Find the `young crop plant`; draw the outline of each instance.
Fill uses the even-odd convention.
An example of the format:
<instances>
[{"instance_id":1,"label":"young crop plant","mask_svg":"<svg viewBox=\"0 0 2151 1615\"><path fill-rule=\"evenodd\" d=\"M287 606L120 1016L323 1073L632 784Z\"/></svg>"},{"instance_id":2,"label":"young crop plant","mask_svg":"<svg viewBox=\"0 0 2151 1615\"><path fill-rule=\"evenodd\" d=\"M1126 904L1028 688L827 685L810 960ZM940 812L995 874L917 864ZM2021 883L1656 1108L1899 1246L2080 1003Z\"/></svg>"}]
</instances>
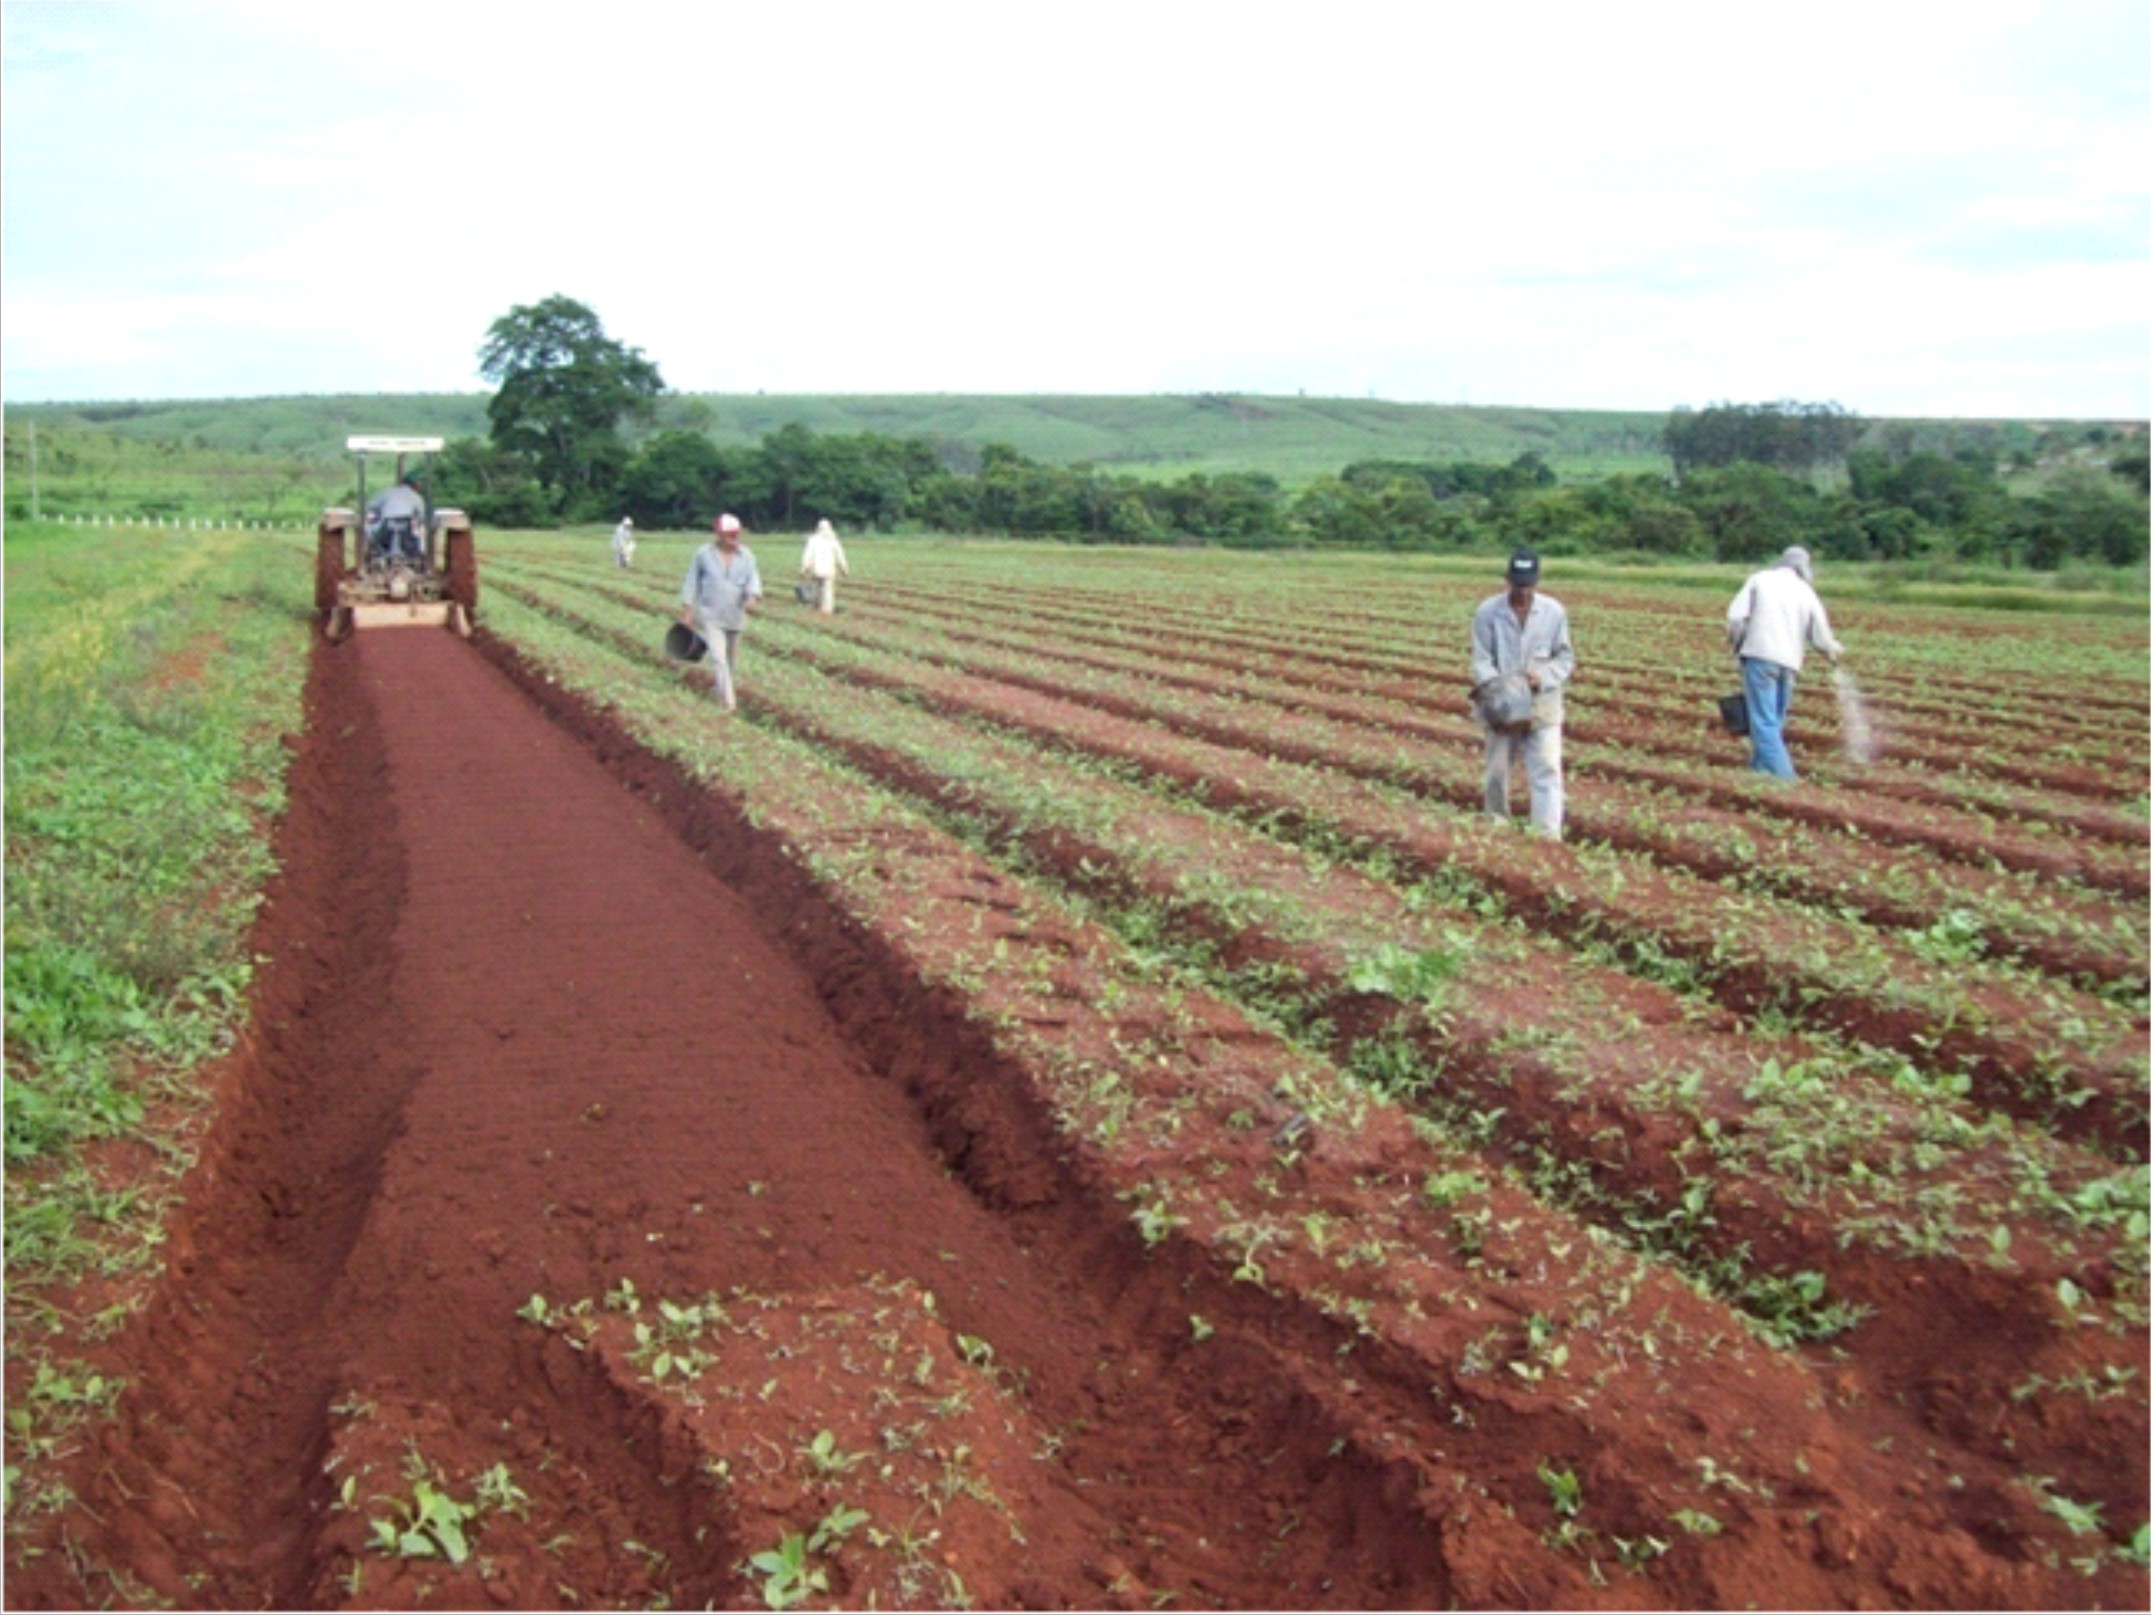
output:
<instances>
[{"instance_id":1,"label":"young crop plant","mask_svg":"<svg viewBox=\"0 0 2151 1615\"><path fill-rule=\"evenodd\" d=\"M816 1475L827 1478L843 1475L865 1461L867 1455L862 1453L848 1453L839 1448L833 1432L824 1428L816 1434L808 1444L798 1450Z\"/></svg>"},{"instance_id":2,"label":"young crop plant","mask_svg":"<svg viewBox=\"0 0 2151 1615\"><path fill-rule=\"evenodd\" d=\"M1581 1482L1572 1470L1554 1468L1550 1460L1541 1460L1537 1468L1537 1475L1546 1489L1554 1511L1565 1518L1572 1519L1581 1513L1584 1500Z\"/></svg>"},{"instance_id":3,"label":"young crop plant","mask_svg":"<svg viewBox=\"0 0 2151 1615\"><path fill-rule=\"evenodd\" d=\"M1187 1217L1170 1209L1171 1190L1162 1186L1153 1186L1148 1192L1142 1189L1123 1191L1120 1198L1137 1202L1131 1216L1146 1247L1154 1248L1166 1242L1177 1229L1187 1225Z\"/></svg>"},{"instance_id":4,"label":"young crop plant","mask_svg":"<svg viewBox=\"0 0 2151 1615\"><path fill-rule=\"evenodd\" d=\"M783 1538L775 1549L757 1552L747 1561L750 1571L762 1578L761 1592L767 1607L772 1610L787 1610L798 1606L817 1593L826 1593L829 1588L827 1571L809 1562L807 1536L803 1533L794 1533Z\"/></svg>"},{"instance_id":5,"label":"young crop plant","mask_svg":"<svg viewBox=\"0 0 2151 1615\"><path fill-rule=\"evenodd\" d=\"M1409 950L1386 942L1348 968L1344 978L1353 991L1382 994L1419 1005L1431 1015L1440 1010L1449 993L1449 985L1467 961L1461 948L1437 947Z\"/></svg>"},{"instance_id":6,"label":"young crop plant","mask_svg":"<svg viewBox=\"0 0 2151 1615\"><path fill-rule=\"evenodd\" d=\"M436 1484L421 1460L413 1480L410 1499L383 1498L391 1507L392 1517L370 1519L373 1535L370 1545L377 1551L401 1558L440 1558L460 1567L471 1554L470 1532L481 1510L477 1502L460 1502Z\"/></svg>"},{"instance_id":7,"label":"young crop plant","mask_svg":"<svg viewBox=\"0 0 2151 1615\"><path fill-rule=\"evenodd\" d=\"M1827 1281L1823 1274L1808 1269L1790 1274L1749 1273L1742 1262L1728 1256L1713 1276L1716 1292L1729 1300L1748 1327L1767 1344L1782 1349L1799 1343L1832 1339L1857 1326L1874 1309L1868 1306L1826 1299Z\"/></svg>"}]
</instances>

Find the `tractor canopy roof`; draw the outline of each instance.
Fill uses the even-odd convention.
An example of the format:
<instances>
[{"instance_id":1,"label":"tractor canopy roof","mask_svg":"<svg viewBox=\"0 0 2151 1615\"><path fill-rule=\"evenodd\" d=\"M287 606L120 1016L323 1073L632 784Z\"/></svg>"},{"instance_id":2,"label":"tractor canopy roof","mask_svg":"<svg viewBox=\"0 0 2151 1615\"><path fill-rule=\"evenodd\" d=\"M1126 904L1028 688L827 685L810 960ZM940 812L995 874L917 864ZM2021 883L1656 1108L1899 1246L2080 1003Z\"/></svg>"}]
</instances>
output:
<instances>
[{"instance_id":1,"label":"tractor canopy roof","mask_svg":"<svg viewBox=\"0 0 2151 1615\"><path fill-rule=\"evenodd\" d=\"M434 436L354 435L347 438L346 446L348 451L363 453L373 452L404 453L420 452L431 453L441 451L445 439Z\"/></svg>"}]
</instances>

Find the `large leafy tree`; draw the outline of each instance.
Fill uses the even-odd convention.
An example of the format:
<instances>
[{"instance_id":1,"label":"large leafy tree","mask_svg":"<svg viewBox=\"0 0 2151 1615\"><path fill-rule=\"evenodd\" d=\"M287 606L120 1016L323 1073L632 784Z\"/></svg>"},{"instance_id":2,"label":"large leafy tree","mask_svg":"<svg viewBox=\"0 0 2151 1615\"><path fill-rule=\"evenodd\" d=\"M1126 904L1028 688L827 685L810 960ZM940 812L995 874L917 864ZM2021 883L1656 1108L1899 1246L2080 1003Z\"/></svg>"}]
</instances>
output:
<instances>
[{"instance_id":1,"label":"large leafy tree","mask_svg":"<svg viewBox=\"0 0 2151 1615\"><path fill-rule=\"evenodd\" d=\"M518 305L492 324L479 351L480 374L498 387L487 406L492 438L500 448L527 454L545 488L563 506L589 492L602 469L616 467L626 457L616 435L622 419L649 420L664 385L656 365L639 350L607 337L595 312L573 299L556 294L534 305Z\"/></svg>"}]
</instances>

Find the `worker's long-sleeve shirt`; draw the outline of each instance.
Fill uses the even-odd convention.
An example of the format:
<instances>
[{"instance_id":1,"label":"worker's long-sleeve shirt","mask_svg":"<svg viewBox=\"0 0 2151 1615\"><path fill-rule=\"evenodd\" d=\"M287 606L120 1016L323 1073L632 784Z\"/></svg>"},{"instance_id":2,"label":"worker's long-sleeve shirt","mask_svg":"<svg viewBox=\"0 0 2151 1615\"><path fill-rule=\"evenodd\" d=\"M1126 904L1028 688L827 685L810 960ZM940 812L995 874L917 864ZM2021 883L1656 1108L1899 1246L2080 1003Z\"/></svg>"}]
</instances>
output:
<instances>
[{"instance_id":1,"label":"worker's long-sleeve shirt","mask_svg":"<svg viewBox=\"0 0 2151 1615\"><path fill-rule=\"evenodd\" d=\"M1536 593L1525 619L1520 624L1505 592L1485 599L1472 618L1472 680L1475 688L1509 673L1536 673L1540 684L1533 701L1533 727L1549 727L1563 722L1562 687L1574 672L1574 657L1565 609L1552 597Z\"/></svg>"},{"instance_id":2,"label":"worker's long-sleeve shirt","mask_svg":"<svg viewBox=\"0 0 2151 1615\"><path fill-rule=\"evenodd\" d=\"M760 599L763 592L754 555L742 544L728 559L714 542L698 549L691 560L680 594L682 604L691 607L706 627L736 632L744 628L746 602Z\"/></svg>"},{"instance_id":3,"label":"worker's long-sleeve shirt","mask_svg":"<svg viewBox=\"0 0 2151 1615\"><path fill-rule=\"evenodd\" d=\"M1740 657L1764 660L1798 671L1809 643L1836 658L1844 651L1832 632L1824 606L1813 588L1788 565L1761 570L1748 578L1727 609L1727 637Z\"/></svg>"},{"instance_id":4,"label":"worker's long-sleeve shirt","mask_svg":"<svg viewBox=\"0 0 2151 1615\"><path fill-rule=\"evenodd\" d=\"M807 538L803 549L800 567L802 573L817 579L831 579L841 572L848 577L848 564L841 542L833 532L816 531Z\"/></svg>"}]
</instances>

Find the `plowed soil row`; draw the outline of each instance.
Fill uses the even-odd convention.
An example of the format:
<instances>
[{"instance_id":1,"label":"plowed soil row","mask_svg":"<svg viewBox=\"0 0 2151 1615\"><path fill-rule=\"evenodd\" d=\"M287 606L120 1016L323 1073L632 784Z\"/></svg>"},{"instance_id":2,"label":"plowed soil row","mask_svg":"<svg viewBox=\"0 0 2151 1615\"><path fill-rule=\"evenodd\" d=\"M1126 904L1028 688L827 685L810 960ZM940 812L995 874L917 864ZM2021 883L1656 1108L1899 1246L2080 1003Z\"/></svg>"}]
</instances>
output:
<instances>
[{"instance_id":1,"label":"plowed soil row","mask_svg":"<svg viewBox=\"0 0 2151 1615\"><path fill-rule=\"evenodd\" d=\"M1730 1023L1701 1028L1678 997L1493 928L1465 909L1401 901L1395 890L1343 867L1319 867L1234 825L1065 768L1049 755L766 660L743 700L750 714L813 740L917 798L995 828L1028 865L1110 906L1151 903L1225 964L1335 1028L1334 1054L1346 1063L1402 1041L1424 1057L1432 1112L1491 1117L1481 1135L1617 1237L1672 1254L1703 1280L1758 1309L1785 1302L1801 1272L1872 1312L1832 1350L1871 1391L1918 1410L1934 1437L1998 1460L2074 1474L2122 1513L2145 1487L2141 1465L2108 1456L2132 1451L2145 1414L2141 1398L2046 1398L2030 1418L2010 1394L2035 1379L2125 1382L2142 1335L2058 1328L2054 1287L2064 1278L2108 1294L2139 1265L2121 1232L2083 1234L2063 1202L2106 1169L2095 1159L1992 1138L1966 1117L1924 1116L1886 1091L1765 1117L1779 1086L1796 1087L1813 1051L1793 1041L1746 1038ZM1382 946L1455 953L1457 974L1436 1018L1389 994L1351 988L1351 966ZM1807 1190L1790 1200L1766 1157L1804 1127L1824 1154L1797 1163ZM2010 1206L2011 1153L2029 1151L2021 1177L2060 1194L2045 1227ZM1882 1196L1863 1201L1843 1178L1857 1158L1870 1185L1891 1178L1909 1248L1891 1248ZM628 619L597 620L560 606L577 630L634 657L648 638ZM1912 1206L1951 1205L1962 1231L1914 1234ZM2008 1272L1994 1263L1993 1229L2012 1228ZM1815 1085L1857 1086L1859 1077L1836 1070ZM1715 1188L1713 1171L1738 1176L1738 1188ZM1682 1107L1667 1103L1674 1085L1690 1090ZM1937 1158L1908 1176L1909 1157ZM1587 1065L1560 1052L1591 1049Z\"/></svg>"},{"instance_id":2,"label":"plowed soil row","mask_svg":"<svg viewBox=\"0 0 2151 1615\"><path fill-rule=\"evenodd\" d=\"M2142 1031L2102 1004L2046 988L2038 1001L1987 973L1939 970L1878 936L1858 937L1839 922L1749 896L1734 898L1675 873L1640 864L1605 870L1576 850L1517 842L1480 824L1411 814L1356 781L1266 760L1259 743L1236 745L1179 737L1121 715L1124 703L1090 693L1085 706L1038 693L1028 673L1001 679L976 678L893 655L852 652L833 634L797 640L795 652L867 685L911 692L1048 739L1133 764L1232 810L1310 823L1377 844L1438 879L1464 869L1518 913L1564 937L1620 939L1677 956L1703 975L1723 1001L1748 1013L1768 1007L1819 1019L1854 1035L1970 1074L1983 1101L2139 1159L2143 1150L2140 1081L2133 1069ZM1955 1005L1945 1013L1920 1006L1914 990L1940 994ZM2067 1039L2045 1027L2059 1013L2078 1029Z\"/></svg>"}]
</instances>

